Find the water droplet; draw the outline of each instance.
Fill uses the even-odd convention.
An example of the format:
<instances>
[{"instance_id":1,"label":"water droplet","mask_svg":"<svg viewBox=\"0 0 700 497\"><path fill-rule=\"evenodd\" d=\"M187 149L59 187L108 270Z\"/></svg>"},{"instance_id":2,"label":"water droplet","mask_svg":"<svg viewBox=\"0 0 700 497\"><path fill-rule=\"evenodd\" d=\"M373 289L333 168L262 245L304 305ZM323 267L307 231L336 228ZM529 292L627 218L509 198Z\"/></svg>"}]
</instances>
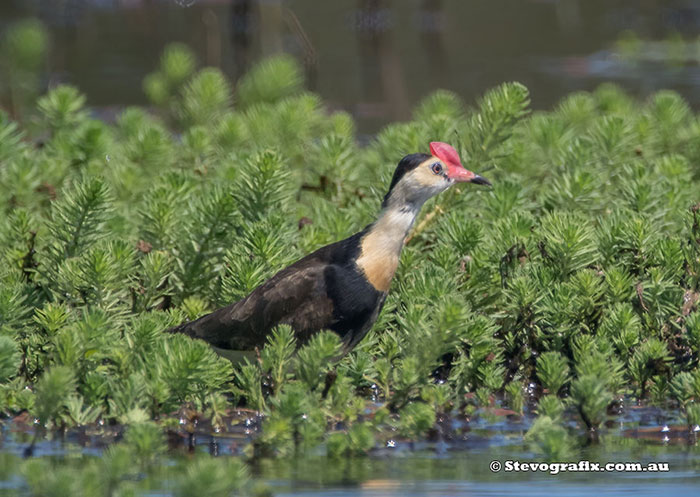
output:
<instances>
[{"instance_id":1,"label":"water droplet","mask_svg":"<svg viewBox=\"0 0 700 497\"><path fill-rule=\"evenodd\" d=\"M195 0L175 0L175 3L181 7L188 8L186 7L190 7L197 1Z\"/></svg>"},{"instance_id":2,"label":"water droplet","mask_svg":"<svg viewBox=\"0 0 700 497\"><path fill-rule=\"evenodd\" d=\"M180 418L179 419L179 424L182 425L186 424L186 420L182 417Z\"/></svg>"},{"instance_id":3,"label":"water droplet","mask_svg":"<svg viewBox=\"0 0 700 497\"><path fill-rule=\"evenodd\" d=\"M302 417L303 420L306 420L308 418L307 414L303 414Z\"/></svg>"},{"instance_id":4,"label":"water droplet","mask_svg":"<svg viewBox=\"0 0 700 497\"><path fill-rule=\"evenodd\" d=\"M693 432L697 432L696 433L700 431L700 427L699 425L695 425L693 428Z\"/></svg>"},{"instance_id":5,"label":"water droplet","mask_svg":"<svg viewBox=\"0 0 700 497\"><path fill-rule=\"evenodd\" d=\"M661 432L664 433L668 432L670 431L670 427L669 429L668 425L664 425L661 429Z\"/></svg>"},{"instance_id":6,"label":"water droplet","mask_svg":"<svg viewBox=\"0 0 700 497\"><path fill-rule=\"evenodd\" d=\"M246 418L245 422L245 426L251 426L253 423L252 419L250 418Z\"/></svg>"},{"instance_id":7,"label":"water droplet","mask_svg":"<svg viewBox=\"0 0 700 497\"><path fill-rule=\"evenodd\" d=\"M213 431L215 432L213 433L219 433L221 432L221 428L217 425L218 426L215 426Z\"/></svg>"},{"instance_id":8,"label":"water droplet","mask_svg":"<svg viewBox=\"0 0 700 497\"><path fill-rule=\"evenodd\" d=\"M386 447L389 448L395 448L396 446L397 445L395 440L388 440L386 443Z\"/></svg>"},{"instance_id":9,"label":"water droplet","mask_svg":"<svg viewBox=\"0 0 700 497\"><path fill-rule=\"evenodd\" d=\"M662 442L667 443L671 440L670 439L668 436L664 436L662 440Z\"/></svg>"}]
</instances>

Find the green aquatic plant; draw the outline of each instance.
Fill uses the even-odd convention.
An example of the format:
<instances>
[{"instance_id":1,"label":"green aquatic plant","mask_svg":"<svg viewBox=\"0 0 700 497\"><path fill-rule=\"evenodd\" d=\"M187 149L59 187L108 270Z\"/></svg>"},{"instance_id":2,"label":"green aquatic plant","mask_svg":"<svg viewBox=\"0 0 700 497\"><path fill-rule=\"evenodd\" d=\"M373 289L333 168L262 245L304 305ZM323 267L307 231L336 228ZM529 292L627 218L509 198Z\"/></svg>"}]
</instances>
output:
<instances>
[{"instance_id":1,"label":"green aquatic plant","mask_svg":"<svg viewBox=\"0 0 700 497\"><path fill-rule=\"evenodd\" d=\"M692 432L696 426L700 425L700 405L698 402L700 399L700 370L697 369L691 372L686 371L679 373L671 380L669 388L670 393L684 411L688 428Z\"/></svg>"},{"instance_id":2,"label":"green aquatic plant","mask_svg":"<svg viewBox=\"0 0 700 497\"><path fill-rule=\"evenodd\" d=\"M518 83L506 83L487 92L478 104L479 112L471 115L463 130L463 139L466 150L466 162L477 164L483 169L484 165L495 162L504 152L503 148L507 143L520 119L527 115L529 103L529 92L526 87Z\"/></svg>"},{"instance_id":3,"label":"green aquatic plant","mask_svg":"<svg viewBox=\"0 0 700 497\"><path fill-rule=\"evenodd\" d=\"M341 349L341 342L339 337L335 334L331 332L321 332L310 339L308 343L297 352L295 368L298 379L311 391L318 389L323 379L325 374L329 372L332 365L332 361L340 355Z\"/></svg>"},{"instance_id":4,"label":"green aquatic plant","mask_svg":"<svg viewBox=\"0 0 700 497\"><path fill-rule=\"evenodd\" d=\"M95 464L90 471L104 471L110 493L134 491L124 480L150 467L164 448L159 430L192 418L225 430L239 413L259 429L243 452L253 458L311 453L324 448L333 457L367 454L390 430L411 441L441 431L444 416L491 416L502 405L527 416L534 401L538 418L526 441L549 457L569 455L575 429L564 422L575 414L587 431L603 432L608 408L622 396L633 394L641 401L679 407L690 426L697 418L697 369L700 356L698 174L700 127L692 110L673 92L661 92L640 103L612 85L570 95L553 109L528 115L528 89L510 82L489 91L471 109L455 94L441 90L423 98L408 121L389 125L361 147L350 115L328 110L319 96L304 91L301 67L287 55L262 62L236 83L215 69L200 69L187 47L170 46L144 86L159 115L140 108L126 108L112 124L94 120L79 89L60 85L38 99L35 125L28 128L6 113L0 113L0 367L0 412L12 416L26 410L50 428L124 422L126 444L107 453L112 469ZM231 362L201 342L162 331L240 299L280 269L321 246L348 236L373 220L398 158L425 149L431 140L452 142L475 171L490 167L493 190L453 192L429 203L407 241L391 292L373 330L347 355L336 335L328 331L298 342L288 326L279 327L265 346ZM181 474L183 489L202 491L196 478L228 471L204 461L191 475ZM56 475L55 488L74 490L69 469ZM240 488L227 479L214 493ZM29 487L43 489L43 482L26 480Z\"/></svg>"},{"instance_id":5,"label":"green aquatic plant","mask_svg":"<svg viewBox=\"0 0 700 497\"><path fill-rule=\"evenodd\" d=\"M275 329L268 341L268 346L265 347L261 353L261 366L264 371L268 371L272 382L272 386L273 394L278 392L281 387L291 376L289 371L296 345L296 341L291 327L287 325L282 325Z\"/></svg>"},{"instance_id":6,"label":"green aquatic plant","mask_svg":"<svg viewBox=\"0 0 700 497\"><path fill-rule=\"evenodd\" d=\"M66 191L67 195L52 205L51 214L51 220L46 227L51 241L47 243L46 254L38 273L48 282L47 286L54 291L61 291L57 287L62 271L69 262L73 261L106 235L102 229L108 220L112 210L112 206L108 188L100 178L94 177L77 181L74 186ZM72 282L66 282L69 286Z\"/></svg>"},{"instance_id":7,"label":"green aquatic plant","mask_svg":"<svg viewBox=\"0 0 700 497\"><path fill-rule=\"evenodd\" d=\"M612 402L612 397L610 393L606 388L606 383L602 378L589 374L575 379L572 383L570 391L570 402L576 409L581 419L584 423L590 433L595 433L599 428L605 418L608 405Z\"/></svg>"},{"instance_id":8,"label":"green aquatic plant","mask_svg":"<svg viewBox=\"0 0 700 497\"><path fill-rule=\"evenodd\" d=\"M509 407L518 414L522 415L525 403L524 387L520 381L514 380L507 384L505 388L505 392Z\"/></svg>"},{"instance_id":9,"label":"green aquatic plant","mask_svg":"<svg viewBox=\"0 0 700 497\"><path fill-rule=\"evenodd\" d=\"M565 409L564 403L554 394L549 394L540 398L536 409L539 416L546 416L556 421L560 420Z\"/></svg>"},{"instance_id":10,"label":"green aquatic plant","mask_svg":"<svg viewBox=\"0 0 700 497\"><path fill-rule=\"evenodd\" d=\"M666 345L660 340L656 338L652 338L642 344L636 350L630 360L630 374L638 386L638 399L644 399L647 388L647 381L657 374L666 373L670 359Z\"/></svg>"},{"instance_id":11,"label":"green aquatic plant","mask_svg":"<svg viewBox=\"0 0 700 497\"><path fill-rule=\"evenodd\" d=\"M232 99L231 91L229 82L220 70L212 68L206 68L195 74L192 78L183 88L181 92L180 111L180 119L187 125L204 125L208 123L215 122L223 116L227 111Z\"/></svg>"},{"instance_id":12,"label":"green aquatic plant","mask_svg":"<svg viewBox=\"0 0 700 497\"><path fill-rule=\"evenodd\" d=\"M267 103L275 103L301 92L303 88L303 74L297 62L290 55L280 55L269 58L252 69L239 80L236 90L237 100L244 106Z\"/></svg>"},{"instance_id":13,"label":"green aquatic plant","mask_svg":"<svg viewBox=\"0 0 700 497\"><path fill-rule=\"evenodd\" d=\"M59 133L66 133L71 131L71 128L85 122L87 114L85 107L86 99L75 87L66 85L60 85L52 89L38 100L37 106L45 125L51 132L54 136Z\"/></svg>"},{"instance_id":14,"label":"green aquatic plant","mask_svg":"<svg viewBox=\"0 0 700 497\"><path fill-rule=\"evenodd\" d=\"M557 395L563 385L568 382L569 368L566 360L559 352L551 351L543 354L537 358L537 374L538 378L544 387L553 395Z\"/></svg>"},{"instance_id":15,"label":"green aquatic plant","mask_svg":"<svg viewBox=\"0 0 700 497\"><path fill-rule=\"evenodd\" d=\"M245 398L247 405L259 412L263 411L265 407L265 399L262 388L262 372L258 364L252 363L245 357L245 362L238 367L234 372L235 378L235 391Z\"/></svg>"},{"instance_id":16,"label":"green aquatic plant","mask_svg":"<svg viewBox=\"0 0 700 497\"><path fill-rule=\"evenodd\" d=\"M183 85L192 75L196 68L196 58L191 48L181 43L172 43L166 46L161 56L158 69L145 77L143 83L144 92L153 104L163 107L170 103L171 99L179 92Z\"/></svg>"},{"instance_id":17,"label":"green aquatic plant","mask_svg":"<svg viewBox=\"0 0 700 497\"><path fill-rule=\"evenodd\" d=\"M570 437L565 428L546 415L542 415L537 418L524 437L524 441L530 445L532 449L539 453L548 461L562 461L571 458L576 452L574 440Z\"/></svg>"},{"instance_id":18,"label":"green aquatic plant","mask_svg":"<svg viewBox=\"0 0 700 497\"><path fill-rule=\"evenodd\" d=\"M19 118L25 113L40 90L40 76L45 60L49 39L46 27L39 21L35 19L28 19L10 25L0 40L0 70L3 74L2 83L0 89L14 115Z\"/></svg>"},{"instance_id":19,"label":"green aquatic plant","mask_svg":"<svg viewBox=\"0 0 700 497\"><path fill-rule=\"evenodd\" d=\"M0 335L0 383L6 383L17 374L21 359L21 357L18 346L10 337Z\"/></svg>"},{"instance_id":20,"label":"green aquatic plant","mask_svg":"<svg viewBox=\"0 0 700 497\"><path fill-rule=\"evenodd\" d=\"M214 497L226 497L236 493L240 493L246 486L249 480L248 468L239 460L234 458L212 458L200 457L192 464L188 465L178 479L178 483L175 488L174 495L185 497L195 495L208 495Z\"/></svg>"},{"instance_id":21,"label":"green aquatic plant","mask_svg":"<svg viewBox=\"0 0 700 497\"><path fill-rule=\"evenodd\" d=\"M695 432L697 427L700 426L700 404L694 403L686 406L685 411L687 425L690 432L693 433Z\"/></svg>"},{"instance_id":22,"label":"green aquatic plant","mask_svg":"<svg viewBox=\"0 0 700 497\"><path fill-rule=\"evenodd\" d=\"M165 441L162 429L156 424L151 422L130 425L125 435L124 441L127 445L140 465L145 468L155 463L160 456L164 454L165 450Z\"/></svg>"},{"instance_id":23,"label":"green aquatic plant","mask_svg":"<svg viewBox=\"0 0 700 497\"><path fill-rule=\"evenodd\" d=\"M371 449L375 446L375 440L370 425L357 423L353 425L347 432L337 433L333 433L328 437L327 444L327 451L329 456L334 457L340 457L366 454Z\"/></svg>"},{"instance_id":24,"label":"green aquatic plant","mask_svg":"<svg viewBox=\"0 0 700 497\"><path fill-rule=\"evenodd\" d=\"M60 425L61 418L64 414L67 408L65 404L71 394L75 391L76 385L75 379L73 373L69 367L65 366L56 366L46 371L37 383L36 388L36 396L35 413L37 418L42 425Z\"/></svg>"},{"instance_id":25,"label":"green aquatic plant","mask_svg":"<svg viewBox=\"0 0 700 497\"><path fill-rule=\"evenodd\" d=\"M403 407L400 412L399 433L404 437L415 440L423 437L427 431L434 427L436 416L435 411L430 405L422 403L410 403Z\"/></svg>"}]
</instances>

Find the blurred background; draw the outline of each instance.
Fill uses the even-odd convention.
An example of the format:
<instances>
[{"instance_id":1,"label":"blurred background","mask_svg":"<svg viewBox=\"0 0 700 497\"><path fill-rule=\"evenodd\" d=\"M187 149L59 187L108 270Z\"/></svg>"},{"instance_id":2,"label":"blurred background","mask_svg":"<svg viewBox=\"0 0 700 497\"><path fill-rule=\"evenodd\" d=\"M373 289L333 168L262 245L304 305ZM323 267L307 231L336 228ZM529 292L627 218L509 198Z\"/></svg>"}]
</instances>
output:
<instances>
[{"instance_id":1,"label":"blurred background","mask_svg":"<svg viewBox=\"0 0 700 497\"><path fill-rule=\"evenodd\" d=\"M32 92L60 83L71 83L86 94L91 109L108 120L127 105L148 103L142 84L145 76L155 68L165 45L176 40L193 48L200 64L218 66L234 80L259 58L281 52L292 54L304 65L308 88L320 94L334 109L345 109L356 118L361 134L373 134L386 122L407 118L414 103L435 88L451 89L471 103L488 88L504 81L519 80L531 90L533 108L548 108L572 90L591 90L603 81L613 81L641 97L663 87L678 90L696 109L700 103L700 1L682 0L179 0L1 0L0 5L0 72L0 105L12 114L19 114L16 80L35 73ZM17 26L35 30L18 34Z\"/></svg>"}]
</instances>

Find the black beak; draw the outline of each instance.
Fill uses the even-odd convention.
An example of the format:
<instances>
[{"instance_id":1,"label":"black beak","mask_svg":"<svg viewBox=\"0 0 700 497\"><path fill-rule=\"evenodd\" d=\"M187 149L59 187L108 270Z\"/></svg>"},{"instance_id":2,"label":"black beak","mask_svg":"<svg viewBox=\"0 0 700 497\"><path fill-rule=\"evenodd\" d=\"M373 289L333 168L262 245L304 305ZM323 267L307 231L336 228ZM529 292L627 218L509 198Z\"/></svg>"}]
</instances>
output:
<instances>
[{"instance_id":1,"label":"black beak","mask_svg":"<svg viewBox=\"0 0 700 497\"><path fill-rule=\"evenodd\" d=\"M491 182L489 181L485 178L479 175L475 175L470 181L472 183L482 185L492 186Z\"/></svg>"}]
</instances>

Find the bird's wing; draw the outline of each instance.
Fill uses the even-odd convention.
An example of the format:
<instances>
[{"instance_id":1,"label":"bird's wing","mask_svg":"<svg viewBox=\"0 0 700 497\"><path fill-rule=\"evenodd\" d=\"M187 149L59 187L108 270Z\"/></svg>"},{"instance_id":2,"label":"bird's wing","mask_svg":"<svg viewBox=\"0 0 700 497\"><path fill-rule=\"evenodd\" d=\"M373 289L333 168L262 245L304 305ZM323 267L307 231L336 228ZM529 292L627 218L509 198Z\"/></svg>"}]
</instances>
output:
<instances>
[{"instance_id":1,"label":"bird's wing","mask_svg":"<svg viewBox=\"0 0 700 497\"><path fill-rule=\"evenodd\" d=\"M312 260L305 264L293 265L279 273L251 293L248 297L233 306L230 315L231 321L241 326L241 333L231 337L231 347L237 350L240 345L246 348L263 345L271 329L279 324L291 325L299 342L304 343L314 331L333 325L333 303L326 291L325 275L328 265L321 261Z\"/></svg>"},{"instance_id":2,"label":"bird's wing","mask_svg":"<svg viewBox=\"0 0 700 497\"><path fill-rule=\"evenodd\" d=\"M325 282L325 273L329 263L316 257L307 257L281 271L257 288L248 296L237 302L213 312L195 321L179 326L171 331L184 333L194 338L199 338L219 348L234 350L250 350L264 345L272 328L280 324L288 324L293 327L298 341L303 344L316 330L332 327L333 322L333 304L326 291Z\"/></svg>"}]
</instances>

